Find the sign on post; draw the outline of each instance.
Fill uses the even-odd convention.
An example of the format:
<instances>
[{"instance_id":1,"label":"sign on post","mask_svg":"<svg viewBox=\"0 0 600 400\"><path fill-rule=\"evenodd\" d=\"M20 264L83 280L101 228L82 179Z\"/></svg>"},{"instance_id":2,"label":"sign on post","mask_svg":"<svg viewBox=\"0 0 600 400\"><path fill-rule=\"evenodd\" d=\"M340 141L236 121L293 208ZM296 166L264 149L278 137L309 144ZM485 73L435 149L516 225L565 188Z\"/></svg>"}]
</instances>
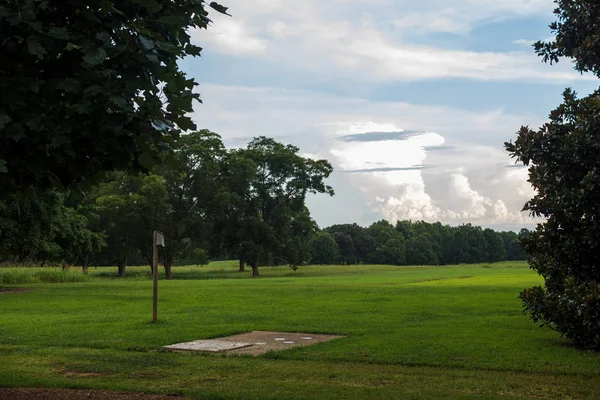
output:
<instances>
[{"instance_id":1,"label":"sign on post","mask_svg":"<svg viewBox=\"0 0 600 400\"><path fill-rule=\"evenodd\" d=\"M165 245L164 236L160 231L156 231L157 237L156 242L156 246L164 247Z\"/></svg>"}]
</instances>

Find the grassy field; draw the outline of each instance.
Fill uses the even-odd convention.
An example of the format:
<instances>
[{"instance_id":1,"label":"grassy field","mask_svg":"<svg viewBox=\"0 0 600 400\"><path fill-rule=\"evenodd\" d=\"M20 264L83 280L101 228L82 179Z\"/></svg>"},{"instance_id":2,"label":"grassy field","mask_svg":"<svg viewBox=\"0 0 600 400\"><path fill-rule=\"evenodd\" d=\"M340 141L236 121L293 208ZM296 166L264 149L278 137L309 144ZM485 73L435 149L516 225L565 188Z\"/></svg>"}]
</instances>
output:
<instances>
[{"instance_id":1,"label":"grassy field","mask_svg":"<svg viewBox=\"0 0 600 400\"><path fill-rule=\"evenodd\" d=\"M69 274L80 275L77 269L67 273L66 283L14 283L23 282L57 282L60 278L28 281L25 275L37 272L0 268L0 285L31 289L23 292L0 292L0 387L61 387L129 390L183 395L200 399L317 399L333 398L447 399L544 398L594 399L600 397L600 354L574 349L555 332L537 327L522 314L518 291L541 281L524 263L442 267L338 266L309 266L293 271L285 267L263 268L259 280L236 271L236 262L222 262L203 267L175 267L173 281L159 281L159 323L151 324L151 284L148 267L128 268L129 278L115 279L116 268L91 268L87 281L79 282ZM160 346L184 341L217 337L256 330L264 330L340 334L346 338L257 357L163 352Z\"/></svg>"}]
</instances>

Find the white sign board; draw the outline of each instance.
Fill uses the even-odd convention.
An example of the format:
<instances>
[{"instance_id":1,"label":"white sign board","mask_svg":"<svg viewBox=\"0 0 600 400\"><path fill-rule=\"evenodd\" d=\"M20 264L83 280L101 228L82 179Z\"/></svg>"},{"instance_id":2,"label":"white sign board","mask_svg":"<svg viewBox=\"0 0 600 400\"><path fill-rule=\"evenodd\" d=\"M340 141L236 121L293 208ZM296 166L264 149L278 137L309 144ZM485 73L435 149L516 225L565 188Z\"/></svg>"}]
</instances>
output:
<instances>
[{"instance_id":1,"label":"white sign board","mask_svg":"<svg viewBox=\"0 0 600 400\"><path fill-rule=\"evenodd\" d=\"M156 245L158 246L165 247L165 243L164 236L161 232L157 231L157 236Z\"/></svg>"}]
</instances>

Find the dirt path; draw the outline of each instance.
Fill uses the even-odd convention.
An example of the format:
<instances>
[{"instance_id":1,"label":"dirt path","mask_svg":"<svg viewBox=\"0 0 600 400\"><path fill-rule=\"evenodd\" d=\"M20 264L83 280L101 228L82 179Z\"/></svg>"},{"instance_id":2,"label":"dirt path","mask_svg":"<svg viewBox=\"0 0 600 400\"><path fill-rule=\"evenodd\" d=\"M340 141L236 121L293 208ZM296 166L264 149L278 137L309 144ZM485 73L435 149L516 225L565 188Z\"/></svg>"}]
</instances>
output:
<instances>
[{"instance_id":1,"label":"dirt path","mask_svg":"<svg viewBox=\"0 0 600 400\"><path fill-rule=\"evenodd\" d=\"M29 289L23 288L5 287L0 286L0 293L9 293L22 292L29 291Z\"/></svg>"},{"instance_id":2,"label":"dirt path","mask_svg":"<svg viewBox=\"0 0 600 400\"><path fill-rule=\"evenodd\" d=\"M179 396L153 395L136 392L121 392L102 390L74 389L56 389L34 388L0 388L0 400L79 400L83 399L88 400L178 400L184 398Z\"/></svg>"}]
</instances>

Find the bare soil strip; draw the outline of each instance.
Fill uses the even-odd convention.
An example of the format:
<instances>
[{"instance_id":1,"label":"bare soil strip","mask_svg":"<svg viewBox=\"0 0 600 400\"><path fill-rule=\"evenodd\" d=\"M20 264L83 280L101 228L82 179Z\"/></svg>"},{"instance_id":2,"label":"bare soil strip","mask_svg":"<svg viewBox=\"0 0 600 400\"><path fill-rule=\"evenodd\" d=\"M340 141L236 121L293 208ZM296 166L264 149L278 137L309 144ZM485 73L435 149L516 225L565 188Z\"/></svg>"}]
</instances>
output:
<instances>
[{"instance_id":1,"label":"bare soil strip","mask_svg":"<svg viewBox=\"0 0 600 400\"><path fill-rule=\"evenodd\" d=\"M57 389L35 388L0 388L0 400L79 400L83 399L90 400L175 400L182 399L184 397L163 395L154 395L137 392L122 392L103 390L73 389Z\"/></svg>"},{"instance_id":2,"label":"bare soil strip","mask_svg":"<svg viewBox=\"0 0 600 400\"><path fill-rule=\"evenodd\" d=\"M24 292L28 291L31 289L22 288L8 287L4 287L0 286L0 293L5 293Z\"/></svg>"}]
</instances>

